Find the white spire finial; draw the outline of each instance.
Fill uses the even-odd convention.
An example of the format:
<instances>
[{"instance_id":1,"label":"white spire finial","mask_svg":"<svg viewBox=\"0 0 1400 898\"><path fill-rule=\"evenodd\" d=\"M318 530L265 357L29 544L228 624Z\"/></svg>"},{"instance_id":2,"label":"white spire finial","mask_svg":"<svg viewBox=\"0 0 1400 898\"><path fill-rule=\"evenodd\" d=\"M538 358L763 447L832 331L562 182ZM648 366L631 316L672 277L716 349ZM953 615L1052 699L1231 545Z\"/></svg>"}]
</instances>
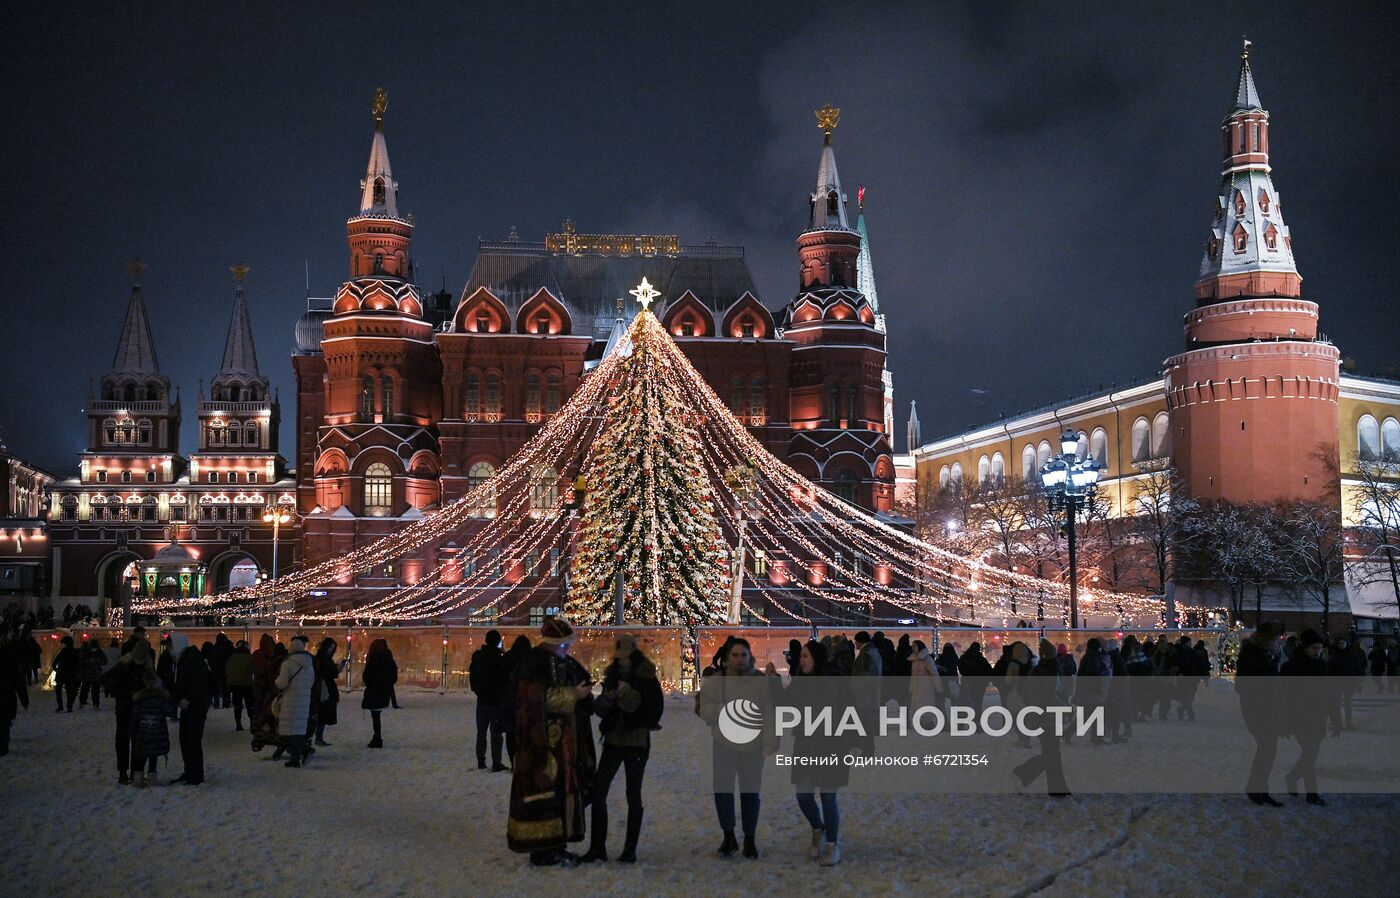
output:
<instances>
[{"instance_id":1,"label":"white spire finial","mask_svg":"<svg viewBox=\"0 0 1400 898\"><path fill-rule=\"evenodd\" d=\"M635 296L644 309L649 310L650 304L660 295L659 291L655 290L646 277L643 277L639 285L628 293Z\"/></svg>"}]
</instances>

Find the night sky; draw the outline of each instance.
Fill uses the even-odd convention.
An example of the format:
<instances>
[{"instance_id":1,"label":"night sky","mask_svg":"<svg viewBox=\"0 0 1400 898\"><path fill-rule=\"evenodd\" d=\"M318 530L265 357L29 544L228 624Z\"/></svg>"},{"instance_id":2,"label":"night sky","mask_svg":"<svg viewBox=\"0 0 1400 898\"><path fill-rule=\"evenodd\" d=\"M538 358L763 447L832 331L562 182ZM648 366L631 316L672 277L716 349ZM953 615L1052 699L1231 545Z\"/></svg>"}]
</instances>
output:
<instances>
[{"instance_id":1,"label":"night sky","mask_svg":"<svg viewBox=\"0 0 1400 898\"><path fill-rule=\"evenodd\" d=\"M918 398L925 440L1102 385L1153 376L1162 358L1178 350L1220 171L1219 124L1232 102L1242 33L1254 40L1253 70L1271 120L1274 173L1308 297L1322 304L1322 329L1365 374L1400 362L1400 323L1393 274L1400 205L1398 7L1386 4L1170 4L1125 11L1121 5L875 4L639 4L333 4L105 5L28 4L8 10L0 54L6 110L0 146L6 177L0 312L7 388L0 392L0 434L13 452L64 475L77 469L88 385L109 368L130 287L125 262L137 254L149 264L143 287L162 369L184 390L184 452L192 450L197 384L219 365L233 292L229 266L243 259L260 363L283 393L283 455L294 454L293 325L305 307L304 264L315 296L331 295L348 271L343 221L355 211L373 126L369 105L376 85L391 92L385 127L402 208L416 216L414 255L423 289L461 291L481 238L502 239L512 225L533 241L571 217L585 233L680 233L683 242L743 243L766 305L778 309L797 288L796 236L803 226L822 142L812 111L828 101L844 109L834 142L853 217L856 184L867 184L867 215L882 310L888 314L901 446L909 399Z\"/></svg>"}]
</instances>

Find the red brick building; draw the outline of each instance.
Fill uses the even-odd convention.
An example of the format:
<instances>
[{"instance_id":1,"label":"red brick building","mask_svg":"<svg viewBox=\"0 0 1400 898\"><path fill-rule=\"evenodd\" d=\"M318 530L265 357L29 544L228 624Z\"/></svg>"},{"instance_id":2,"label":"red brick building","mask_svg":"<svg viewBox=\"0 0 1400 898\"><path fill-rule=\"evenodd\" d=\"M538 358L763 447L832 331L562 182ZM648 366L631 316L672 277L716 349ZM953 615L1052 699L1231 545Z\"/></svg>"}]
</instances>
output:
<instances>
[{"instance_id":1,"label":"red brick building","mask_svg":"<svg viewBox=\"0 0 1400 898\"><path fill-rule=\"evenodd\" d=\"M797 243L801 274L795 297L774 311L758 296L741 247L681 244L677 236L579 235L571 223L541 242L482 242L471 275L456 300L442 293L424 299L414 281L411 252L413 222L402 211L385 141L382 102L376 102L376 128L357 210L347 223L351 274L330 303L313 301L296 328L298 498L306 562L321 561L386 533L487 481L573 394L619 326L639 310L629 291L644 278L661 291L653 310L712 388L768 448L811 479L871 510L887 513L892 505L894 472L887 421L885 323L858 286L861 235L849 225L831 139L838 111L827 108L817 115L825 136L816 184ZM451 546L434 547L356 582L361 587L412 582L419 568L436 564ZM544 469L531 486L531 506L554 507L575 472ZM478 511L483 520L497 514L493 504Z\"/></svg>"},{"instance_id":2,"label":"red brick building","mask_svg":"<svg viewBox=\"0 0 1400 898\"><path fill-rule=\"evenodd\" d=\"M178 391L160 370L140 283L143 266L134 262L132 289L113 364L87 402L88 446L79 458L79 474L52 485L48 529L52 558L52 599L55 604L81 600L91 607L124 605L133 594L205 594L252 582L273 568L273 527L262 519L271 508L294 506L294 484L278 451L280 404L258 366L243 288L246 266L234 267L237 284L222 363L210 383L210 397L197 400L199 447L187 457L180 453L181 404ZM282 565L291 563L294 544L277 546ZM149 561L179 558L160 573Z\"/></svg>"}]
</instances>

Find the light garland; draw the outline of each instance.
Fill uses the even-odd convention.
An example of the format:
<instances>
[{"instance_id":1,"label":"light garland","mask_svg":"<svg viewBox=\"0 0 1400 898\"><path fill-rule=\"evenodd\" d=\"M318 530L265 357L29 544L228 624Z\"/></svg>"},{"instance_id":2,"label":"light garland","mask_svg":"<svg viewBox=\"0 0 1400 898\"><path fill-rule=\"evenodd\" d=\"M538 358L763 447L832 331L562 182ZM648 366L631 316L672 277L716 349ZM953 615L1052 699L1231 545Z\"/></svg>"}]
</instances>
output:
<instances>
[{"instance_id":1,"label":"light garland","mask_svg":"<svg viewBox=\"0 0 1400 898\"><path fill-rule=\"evenodd\" d=\"M487 482L393 533L335 558L265 583L232 592L183 600L149 599L132 604L139 613L272 617L276 608L294 606L293 617L313 623L348 618L395 622L430 620L469 607L503 619L544 592L559 596L560 579L528 570L516 578L517 567L555 548L571 572L567 608L583 623L605 623L612 619L614 573L622 570L626 618L653 624L699 625L721 621L729 589L729 556L743 516L748 546L788 565L795 588L781 589L750 574L746 585L769 606L766 614L741 595L742 606L754 618L768 623L774 610L810 625L814 599L868 612L886 607L943 622L1009 620L1011 606L1035 603L1044 620L1068 619L1068 588L1063 584L995 567L924 542L820 488L767 451L715 393L651 312L643 309L629 326L627 338L592 371L564 406ZM1081 590L1080 606L1090 613L1162 616L1165 604L1153 597ZM377 590L351 585L357 576L422 553L438 555L413 584ZM557 490L571 472L584 472L589 483L579 526L560 502L540 509L535 496ZM753 484L740 484L730 473L743 465L753 470ZM494 501L494 517L477 517L481 505ZM450 541L454 558L441 558Z\"/></svg>"}]
</instances>

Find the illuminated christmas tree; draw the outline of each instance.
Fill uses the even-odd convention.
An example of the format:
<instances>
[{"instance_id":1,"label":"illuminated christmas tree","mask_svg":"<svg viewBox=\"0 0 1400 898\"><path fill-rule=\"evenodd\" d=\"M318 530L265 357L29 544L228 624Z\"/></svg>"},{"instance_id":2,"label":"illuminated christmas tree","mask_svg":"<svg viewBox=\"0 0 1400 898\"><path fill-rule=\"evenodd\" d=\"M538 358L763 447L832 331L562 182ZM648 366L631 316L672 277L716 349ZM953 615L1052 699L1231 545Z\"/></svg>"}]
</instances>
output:
<instances>
[{"instance_id":1,"label":"illuminated christmas tree","mask_svg":"<svg viewBox=\"0 0 1400 898\"><path fill-rule=\"evenodd\" d=\"M724 621L730 588L729 551L716 518L712 485L702 463L702 450L695 433L696 411L685 407L674 379L679 374L662 344L667 338L653 314L643 310L630 327L627 351L600 431L589 452L583 472L588 485L571 566L571 588L566 607L570 618L584 624L602 624L614 621L619 573L625 620L656 625L699 625ZM644 280L639 299L652 289Z\"/></svg>"}]
</instances>

